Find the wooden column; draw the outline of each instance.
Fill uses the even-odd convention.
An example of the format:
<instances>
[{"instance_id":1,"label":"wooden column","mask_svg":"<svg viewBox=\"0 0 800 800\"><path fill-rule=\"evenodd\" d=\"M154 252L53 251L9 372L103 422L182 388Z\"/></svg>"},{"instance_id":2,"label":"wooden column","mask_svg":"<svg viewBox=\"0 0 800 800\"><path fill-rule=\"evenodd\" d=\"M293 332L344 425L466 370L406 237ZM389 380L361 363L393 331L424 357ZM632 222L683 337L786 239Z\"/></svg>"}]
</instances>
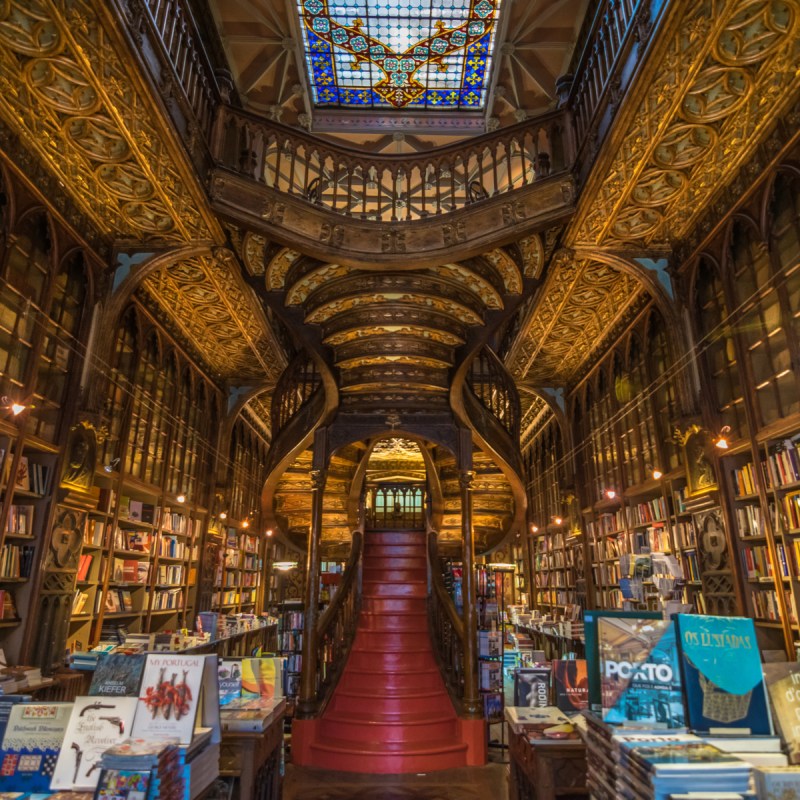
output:
<instances>
[{"instance_id":1,"label":"wooden column","mask_svg":"<svg viewBox=\"0 0 800 800\"><path fill-rule=\"evenodd\" d=\"M301 681L298 702L298 717L307 719L316 716L317 696L317 627L319 612L320 550L324 489L326 474L325 466L326 460L327 429L318 429L315 433L312 469L310 473L312 485L312 499L311 520L306 563L306 581L304 597L304 616Z\"/></svg>"},{"instance_id":2,"label":"wooden column","mask_svg":"<svg viewBox=\"0 0 800 800\"><path fill-rule=\"evenodd\" d=\"M464 607L464 710L467 716L472 717L483 716L478 688L478 677L477 606L474 555L474 542L472 522L472 499L474 472L468 469L461 469L459 475L459 481L461 493L463 550L462 560L463 566L462 588Z\"/></svg>"}]
</instances>

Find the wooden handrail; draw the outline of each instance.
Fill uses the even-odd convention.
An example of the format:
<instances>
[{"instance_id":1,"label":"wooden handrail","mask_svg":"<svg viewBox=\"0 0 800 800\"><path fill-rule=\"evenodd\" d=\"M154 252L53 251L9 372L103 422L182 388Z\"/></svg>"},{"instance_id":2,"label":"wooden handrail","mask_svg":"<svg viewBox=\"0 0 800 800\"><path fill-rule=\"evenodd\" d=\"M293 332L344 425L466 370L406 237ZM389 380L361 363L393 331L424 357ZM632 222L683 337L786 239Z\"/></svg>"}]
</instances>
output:
<instances>
[{"instance_id":1,"label":"wooden handrail","mask_svg":"<svg viewBox=\"0 0 800 800\"><path fill-rule=\"evenodd\" d=\"M298 709L298 716L316 717L322 714L333 693L347 661L354 641L361 604L361 587L363 544L363 523L361 528L353 533L351 552L340 584L333 599L318 620L316 635L317 648L313 663L303 663L302 670L312 669L314 673L315 696L312 705L313 710L309 712L308 707L303 710Z\"/></svg>"},{"instance_id":2,"label":"wooden handrail","mask_svg":"<svg viewBox=\"0 0 800 800\"><path fill-rule=\"evenodd\" d=\"M444 583L438 551L437 533L429 528L427 543L429 587L428 596L428 605L429 627L435 657L451 698L459 713L463 713L463 699L465 695L465 675L464 668L466 647L465 642L465 626Z\"/></svg>"}]
</instances>

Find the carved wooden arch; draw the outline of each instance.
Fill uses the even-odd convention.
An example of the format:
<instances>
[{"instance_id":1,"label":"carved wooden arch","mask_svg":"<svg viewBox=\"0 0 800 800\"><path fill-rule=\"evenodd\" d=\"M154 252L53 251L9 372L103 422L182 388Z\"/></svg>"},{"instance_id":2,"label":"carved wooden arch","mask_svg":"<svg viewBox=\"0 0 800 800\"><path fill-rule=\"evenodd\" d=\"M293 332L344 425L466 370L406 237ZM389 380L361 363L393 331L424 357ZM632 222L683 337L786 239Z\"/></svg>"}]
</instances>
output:
<instances>
[{"instance_id":1,"label":"carved wooden arch","mask_svg":"<svg viewBox=\"0 0 800 800\"><path fill-rule=\"evenodd\" d=\"M220 416L219 433L219 441L224 444L228 444L231 440L233 429L235 424L250 401L260 395L270 393L274 390L275 386L274 382L268 382L252 388L238 396L236 403L229 409L225 409L225 413ZM218 470L218 479L222 477ZM267 441L268 447L271 442Z\"/></svg>"},{"instance_id":2,"label":"carved wooden arch","mask_svg":"<svg viewBox=\"0 0 800 800\"><path fill-rule=\"evenodd\" d=\"M759 222L766 236L767 240L771 245L773 223L771 206L774 194L774 188L778 179L785 174L792 176L794 180L800 182L800 162L789 160L781 163L770 173L764 186L763 193L760 199L760 211Z\"/></svg>"},{"instance_id":3,"label":"carved wooden arch","mask_svg":"<svg viewBox=\"0 0 800 800\"><path fill-rule=\"evenodd\" d=\"M366 449L360 459L352 479L347 504L347 515L352 528L358 517L361 494L371 453L378 442L387 438L403 438L416 443L420 450L428 481L431 506L431 527L435 530L440 530L444 509L443 493L441 483L430 449L431 440L416 434L406 433L398 429L378 435L368 440ZM453 452L449 444L435 444L442 446ZM343 444L337 451L347 446Z\"/></svg>"}]
</instances>

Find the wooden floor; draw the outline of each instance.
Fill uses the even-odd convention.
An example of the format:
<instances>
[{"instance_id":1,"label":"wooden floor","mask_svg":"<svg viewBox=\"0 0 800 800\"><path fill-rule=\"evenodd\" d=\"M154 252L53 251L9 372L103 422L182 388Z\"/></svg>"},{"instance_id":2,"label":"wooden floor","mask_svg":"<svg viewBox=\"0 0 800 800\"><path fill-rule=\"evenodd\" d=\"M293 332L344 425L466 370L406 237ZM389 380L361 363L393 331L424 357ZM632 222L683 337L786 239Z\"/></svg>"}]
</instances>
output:
<instances>
[{"instance_id":1,"label":"wooden floor","mask_svg":"<svg viewBox=\"0 0 800 800\"><path fill-rule=\"evenodd\" d=\"M367 775L300 768L288 763L284 783L283 800L508 800L508 764L491 763L483 767L461 768L426 774L393 776L385 775Z\"/></svg>"}]
</instances>

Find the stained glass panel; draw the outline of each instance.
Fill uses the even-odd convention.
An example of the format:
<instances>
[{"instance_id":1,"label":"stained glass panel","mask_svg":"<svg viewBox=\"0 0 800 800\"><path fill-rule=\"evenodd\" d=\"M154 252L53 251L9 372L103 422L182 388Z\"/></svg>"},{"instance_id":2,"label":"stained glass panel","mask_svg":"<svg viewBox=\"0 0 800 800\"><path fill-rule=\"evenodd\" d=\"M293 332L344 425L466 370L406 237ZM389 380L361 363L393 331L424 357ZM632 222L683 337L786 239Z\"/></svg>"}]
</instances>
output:
<instances>
[{"instance_id":1,"label":"stained glass panel","mask_svg":"<svg viewBox=\"0 0 800 800\"><path fill-rule=\"evenodd\" d=\"M314 104L321 107L378 107L478 110L484 107L501 0L316 0L300 0L298 4L306 63Z\"/></svg>"}]
</instances>

